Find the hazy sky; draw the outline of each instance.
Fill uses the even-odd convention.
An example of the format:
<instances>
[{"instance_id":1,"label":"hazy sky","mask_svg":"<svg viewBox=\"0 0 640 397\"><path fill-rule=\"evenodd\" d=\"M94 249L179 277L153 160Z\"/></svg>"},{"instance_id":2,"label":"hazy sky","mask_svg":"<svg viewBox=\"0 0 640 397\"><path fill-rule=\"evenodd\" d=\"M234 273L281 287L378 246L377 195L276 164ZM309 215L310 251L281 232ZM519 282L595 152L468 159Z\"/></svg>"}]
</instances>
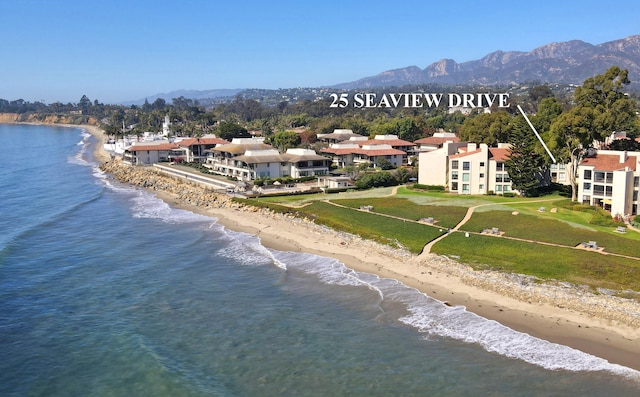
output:
<instances>
[{"instance_id":1,"label":"hazy sky","mask_svg":"<svg viewBox=\"0 0 640 397\"><path fill-rule=\"evenodd\" d=\"M113 0L0 0L0 98L12 100L78 102L82 95L107 103L138 99L159 93L182 89L315 87L352 81L388 70L414 65L423 68L445 57L461 62L477 59L495 50L528 51L545 44L576 39L596 44L640 34L640 1L620 0L610 3L592 0L570 1L376 1L325 1Z\"/></svg>"}]
</instances>

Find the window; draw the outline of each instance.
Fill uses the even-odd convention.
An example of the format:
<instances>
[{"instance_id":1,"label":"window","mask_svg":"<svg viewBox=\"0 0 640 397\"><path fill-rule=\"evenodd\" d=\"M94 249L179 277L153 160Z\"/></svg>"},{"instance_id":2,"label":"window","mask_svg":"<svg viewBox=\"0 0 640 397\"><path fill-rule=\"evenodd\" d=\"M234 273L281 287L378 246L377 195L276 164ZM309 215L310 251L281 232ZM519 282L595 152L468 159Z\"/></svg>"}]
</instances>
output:
<instances>
[{"instance_id":1,"label":"window","mask_svg":"<svg viewBox=\"0 0 640 397\"><path fill-rule=\"evenodd\" d=\"M495 181L496 183L500 183L503 182L503 174L496 174Z\"/></svg>"},{"instance_id":2,"label":"window","mask_svg":"<svg viewBox=\"0 0 640 397\"><path fill-rule=\"evenodd\" d=\"M459 164L458 160L452 160L451 163L451 169L453 170L457 170L459 165Z\"/></svg>"},{"instance_id":3,"label":"window","mask_svg":"<svg viewBox=\"0 0 640 397\"><path fill-rule=\"evenodd\" d=\"M612 172L608 172L605 174L606 178L605 183L613 183L613 174Z\"/></svg>"},{"instance_id":4,"label":"window","mask_svg":"<svg viewBox=\"0 0 640 397\"><path fill-rule=\"evenodd\" d=\"M458 189L458 182L452 182L451 189L453 191L457 191Z\"/></svg>"},{"instance_id":5,"label":"window","mask_svg":"<svg viewBox=\"0 0 640 397\"><path fill-rule=\"evenodd\" d=\"M479 176L480 179L483 179L485 177L484 173L480 173Z\"/></svg>"},{"instance_id":6,"label":"window","mask_svg":"<svg viewBox=\"0 0 640 397\"><path fill-rule=\"evenodd\" d=\"M484 167L485 166L485 162L480 162L479 165L480 167Z\"/></svg>"},{"instance_id":7,"label":"window","mask_svg":"<svg viewBox=\"0 0 640 397\"><path fill-rule=\"evenodd\" d=\"M605 196L610 197L612 197L612 186L606 186L605 189Z\"/></svg>"},{"instance_id":8,"label":"window","mask_svg":"<svg viewBox=\"0 0 640 397\"><path fill-rule=\"evenodd\" d=\"M463 184L462 187L462 193L465 194L469 194L470 192L469 188L469 184Z\"/></svg>"},{"instance_id":9,"label":"window","mask_svg":"<svg viewBox=\"0 0 640 397\"><path fill-rule=\"evenodd\" d=\"M496 171L503 171L504 169L504 163L500 162L497 162L496 165Z\"/></svg>"},{"instance_id":10,"label":"window","mask_svg":"<svg viewBox=\"0 0 640 397\"><path fill-rule=\"evenodd\" d=\"M503 190L505 192L510 192L511 189L509 185L504 185Z\"/></svg>"},{"instance_id":11,"label":"window","mask_svg":"<svg viewBox=\"0 0 640 397\"><path fill-rule=\"evenodd\" d=\"M596 171L594 174L595 182L600 182L600 183L604 182L605 178L605 174L604 172L600 172Z\"/></svg>"},{"instance_id":12,"label":"window","mask_svg":"<svg viewBox=\"0 0 640 397\"><path fill-rule=\"evenodd\" d=\"M594 185L593 188L594 195L604 195L604 186L602 185Z\"/></svg>"},{"instance_id":13,"label":"window","mask_svg":"<svg viewBox=\"0 0 640 397\"><path fill-rule=\"evenodd\" d=\"M503 177L503 181L507 183L510 182L511 182L510 177L508 174L504 174Z\"/></svg>"},{"instance_id":14,"label":"window","mask_svg":"<svg viewBox=\"0 0 640 397\"><path fill-rule=\"evenodd\" d=\"M496 187L495 191L498 192L502 192L502 185L496 185Z\"/></svg>"},{"instance_id":15,"label":"window","mask_svg":"<svg viewBox=\"0 0 640 397\"><path fill-rule=\"evenodd\" d=\"M463 163L463 171L468 171L470 168L470 162L466 161L464 162Z\"/></svg>"},{"instance_id":16,"label":"window","mask_svg":"<svg viewBox=\"0 0 640 397\"><path fill-rule=\"evenodd\" d=\"M589 182L585 182L583 185L583 190L586 192L590 192L591 190L591 183Z\"/></svg>"},{"instance_id":17,"label":"window","mask_svg":"<svg viewBox=\"0 0 640 397\"><path fill-rule=\"evenodd\" d=\"M479 189L481 192L484 191L485 188L484 187L485 185L484 184L480 184L479 187Z\"/></svg>"},{"instance_id":18,"label":"window","mask_svg":"<svg viewBox=\"0 0 640 397\"><path fill-rule=\"evenodd\" d=\"M639 187L640 179L640 177L636 177L638 176L634 177L634 186L635 188Z\"/></svg>"},{"instance_id":19,"label":"window","mask_svg":"<svg viewBox=\"0 0 640 397\"><path fill-rule=\"evenodd\" d=\"M452 171L452 180L458 180L458 171Z\"/></svg>"},{"instance_id":20,"label":"window","mask_svg":"<svg viewBox=\"0 0 640 397\"><path fill-rule=\"evenodd\" d=\"M590 170L584 170L584 175L583 179L588 180L592 179L592 171Z\"/></svg>"},{"instance_id":21,"label":"window","mask_svg":"<svg viewBox=\"0 0 640 397\"><path fill-rule=\"evenodd\" d=\"M462 177L462 181L465 182L469 182L470 178L470 174L468 173L463 173Z\"/></svg>"}]
</instances>

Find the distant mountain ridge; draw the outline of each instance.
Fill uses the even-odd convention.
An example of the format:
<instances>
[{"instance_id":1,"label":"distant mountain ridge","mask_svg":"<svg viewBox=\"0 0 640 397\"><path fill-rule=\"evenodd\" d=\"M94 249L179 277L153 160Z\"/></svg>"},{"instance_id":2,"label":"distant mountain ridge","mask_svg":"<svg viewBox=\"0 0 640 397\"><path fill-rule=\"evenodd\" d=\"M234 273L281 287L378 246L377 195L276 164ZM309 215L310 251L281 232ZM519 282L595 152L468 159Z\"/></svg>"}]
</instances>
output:
<instances>
[{"instance_id":1,"label":"distant mountain ridge","mask_svg":"<svg viewBox=\"0 0 640 397\"><path fill-rule=\"evenodd\" d=\"M596 45L577 40L547 44L528 52L514 51L495 51L478 60L459 63L451 59L445 59L435 62L423 69L413 66L385 71L375 76L367 77L352 82L335 85L331 88L351 89L425 84L511 85L533 82L550 83L581 84L585 79L604 72L610 67L616 65L629 70L629 77L634 87L640 87L640 34Z\"/></svg>"},{"instance_id":2,"label":"distant mountain ridge","mask_svg":"<svg viewBox=\"0 0 640 397\"><path fill-rule=\"evenodd\" d=\"M130 105L140 105L144 104L145 100L152 104L156 99L160 98L169 103L171 102L173 98L177 98L182 97L195 100L234 96L245 89L220 89L198 90L187 90L183 89L164 93L155 94L145 98L123 102L123 104Z\"/></svg>"}]
</instances>

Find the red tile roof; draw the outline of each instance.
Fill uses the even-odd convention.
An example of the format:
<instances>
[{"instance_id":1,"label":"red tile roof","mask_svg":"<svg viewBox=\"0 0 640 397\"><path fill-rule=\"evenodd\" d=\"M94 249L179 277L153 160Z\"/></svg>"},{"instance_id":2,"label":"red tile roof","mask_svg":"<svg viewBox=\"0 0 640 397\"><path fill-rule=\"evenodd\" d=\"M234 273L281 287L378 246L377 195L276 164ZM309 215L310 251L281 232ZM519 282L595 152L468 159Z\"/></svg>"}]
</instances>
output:
<instances>
[{"instance_id":1,"label":"red tile roof","mask_svg":"<svg viewBox=\"0 0 640 397\"><path fill-rule=\"evenodd\" d=\"M415 146L415 144L411 142L399 139L371 139L366 141L356 141L360 146L367 145L380 145L385 144L393 146L391 147L408 146Z\"/></svg>"},{"instance_id":2,"label":"red tile roof","mask_svg":"<svg viewBox=\"0 0 640 397\"><path fill-rule=\"evenodd\" d=\"M326 153L328 153L336 155L344 155L354 153L354 151L359 150L358 148L326 148L321 150L321 152Z\"/></svg>"},{"instance_id":3,"label":"red tile roof","mask_svg":"<svg viewBox=\"0 0 640 397\"><path fill-rule=\"evenodd\" d=\"M177 144L183 147L185 147L197 144L210 145L225 144L229 144L230 142L220 138L207 137L203 137L198 140L197 138L190 138L179 141Z\"/></svg>"},{"instance_id":4,"label":"red tile roof","mask_svg":"<svg viewBox=\"0 0 640 397\"><path fill-rule=\"evenodd\" d=\"M481 149L477 149L469 152L463 152L454 154L449 157L451 158L458 158L465 157L471 155L476 154L481 152Z\"/></svg>"},{"instance_id":5,"label":"red tile roof","mask_svg":"<svg viewBox=\"0 0 640 397\"><path fill-rule=\"evenodd\" d=\"M490 156L493 160L500 162L506 161L509 155L509 149L505 148L489 148Z\"/></svg>"},{"instance_id":6,"label":"red tile roof","mask_svg":"<svg viewBox=\"0 0 640 397\"><path fill-rule=\"evenodd\" d=\"M457 136L453 137L438 137L430 136L432 137L423 138L418 140L414 142L415 144L428 145L438 145L438 146L442 145L446 142L449 141L456 142L460 142L459 138Z\"/></svg>"},{"instance_id":7,"label":"red tile roof","mask_svg":"<svg viewBox=\"0 0 640 397\"><path fill-rule=\"evenodd\" d=\"M174 143L164 143L160 144L138 144L130 146L127 150L132 151L130 152L137 151L166 151L176 149L181 149L178 145Z\"/></svg>"},{"instance_id":8,"label":"red tile roof","mask_svg":"<svg viewBox=\"0 0 640 397\"><path fill-rule=\"evenodd\" d=\"M624 162L620 163L620 155L609 154L607 155L603 154L599 154L594 157L588 157L582 160L581 165L589 166L593 166L594 170L603 171L612 171L624 169L626 166L630 169L635 171L638 158L634 156L629 156Z\"/></svg>"},{"instance_id":9,"label":"red tile roof","mask_svg":"<svg viewBox=\"0 0 640 397\"><path fill-rule=\"evenodd\" d=\"M376 156L399 155L406 155L406 152L396 149L367 149L369 150L363 149L353 149L353 153L362 154L369 156Z\"/></svg>"}]
</instances>

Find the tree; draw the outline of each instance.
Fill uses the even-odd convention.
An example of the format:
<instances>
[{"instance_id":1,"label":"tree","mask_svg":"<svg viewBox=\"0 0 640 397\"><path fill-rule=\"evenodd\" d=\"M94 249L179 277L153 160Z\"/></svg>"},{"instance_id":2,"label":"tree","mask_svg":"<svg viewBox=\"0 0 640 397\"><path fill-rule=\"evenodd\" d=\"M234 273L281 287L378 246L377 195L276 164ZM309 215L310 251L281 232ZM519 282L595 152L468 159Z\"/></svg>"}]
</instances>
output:
<instances>
[{"instance_id":1,"label":"tree","mask_svg":"<svg viewBox=\"0 0 640 397\"><path fill-rule=\"evenodd\" d=\"M92 105L92 103L90 99L85 95L83 95L80 100L78 106L81 109L83 114L89 114L89 111Z\"/></svg>"},{"instance_id":2,"label":"tree","mask_svg":"<svg viewBox=\"0 0 640 397\"><path fill-rule=\"evenodd\" d=\"M283 152L290 148L294 148L298 146L301 142L301 138L296 132L292 131L282 131L274 134L272 140L273 144L279 151Z\"/></svg>"},{"instance_id":3,"label":"tree","mask_svg":"<svg viewBox=\"0 0 640 397\"><path fill-rule=\"evenodd\" d=\"M385 170L390 170L394 168L395 168L393 164L390 161L383 157L381 157L377 159L377 165L380 169Z\"/></svg>"},{"instance_id":4,"label":"tree","mask_svg":"<svg viewBox=\"0 0 640 397\"><path fill-rule=\"evenodd\" d=\"M503 142L508 142L511 128L511 116L505 112L490 113L482 114L472 117L468 117L464 122L460 130L459 136L461 141L466 141L478 143L484 143L490 146L494 146L498 143Z\"/></svg>"},{"instance_id":5,"label":"tree","mask_svg":"<svg viewBox=\"0 0 640 397\"><path fill-rule=\"evenodd\" d=\"M542 99L555 97L552 91L548 85L538 85L531 88L528 93L530 98L533 102L537 103L541 102Z\"/></svg>"},{"instance_id":6,"label":"tree","mask_svg":"<svg viewBox=\"0 0 640 397\"><path fill-rule=\"evenodd\" d=\"M217 137L230 141L234 138L247 138L251 136L245 128L237 124L233 123L226 122L219 125L216 133Z\"/></svg>"},{"instance_id":7,"label":"tree","mask_svg":"<svg viewBox=\"0 0 640 397\"><path fill-rule=\"evenodd\" d=\"M624 87L630 83L627 70L623 70L614 65L603 74L586 79L582 86L577 88L574 94L575 107L559 116L552 124L550 130L550 147L554 152L557 159L570 163L569 176L572 189L572 201L577 201L577 190L576 177L577 167L588 148L593 146L594 142L599 143L616 131L625 131L631 136L636 136L640 130L640 124L636 111L635 102L623 93Z\"/></svg>"},{"instance_id":8,"label":"tree","mask_svg":"<svg viewBox=\"0 0 640 397\"><path fill-rule=\"evenodd\" d=\"M587 79L581 87L577 87L574 96L576 107L585 107L593 110L593 119L592 123L594 138L601 142L613 132L618 131L625 131L633 136L637 135L640 129L638 122L637 111L634 101L624 93L625 86L629 85L628 70L613 66L603 74Z\"/></svg>"},{"instance_id":9,"label":"tree","mask_svg":"<svg viewBox=\"0 0 640 397\"><path fill-rule=\"evenodd\" d=\"M522 116L518 116L514 121L509 141L510 145L508 157L505 163L506 168L512 182L512 187L524 196L530 196L535 193L540 183L541 172L545 163L544 158L535 150L538 143L537 139Z\"/></svg>"},{"instance_id":10,"label":"tree","mask_svg":"<svg viewBox=\"0 0 640 397\"><path fill-rule=\"evenodd\" d=\"M383 187L394 186L398 184L398 182L394 175L387 171L375 172L377 173L366 174L361 177L356 181L355 186L359 189L368 189L374 187Z\"/></svg>"},{"instance_id":11,"label":"tree","mask_svg":"<svg viewBox=\"0 0 640 397\"><path fill-rule=\"evenodd\" d=\"M561 104L558 102L556 98L549 97L543 99L538 106L536 114L530 118L532 123L538 132L542 134L549 131L553 123L563 112Z\"/></svg>"}]
</instances>

